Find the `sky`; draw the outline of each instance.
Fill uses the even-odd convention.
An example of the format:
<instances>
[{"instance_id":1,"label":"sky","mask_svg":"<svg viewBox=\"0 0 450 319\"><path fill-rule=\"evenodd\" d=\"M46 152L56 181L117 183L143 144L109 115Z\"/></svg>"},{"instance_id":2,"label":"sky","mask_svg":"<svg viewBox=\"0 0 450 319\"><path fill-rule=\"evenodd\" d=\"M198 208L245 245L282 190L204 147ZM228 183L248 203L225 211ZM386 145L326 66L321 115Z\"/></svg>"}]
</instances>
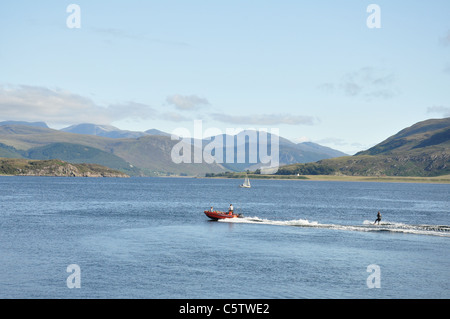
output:
<instances>
[{"instance_id":1,"label":"sky","mask_svg":"<svg viewBox=\"0 0 450 319\"><path fill-rule=\"evenodd\" d=\"M154 128L170 133L179 127L194 131L194 120L202 120L203 129L216 128L225 133L227 128L278 129L281 136L296 142L311 141L351 154L367 149L403 129L425 119L450 117L450 0L417 1L345 0L216 1L196 0L136 1L98 1L70 0L26 1L18 0L0 3L0 120L44 121L52 128L58 129L80 123L110 124L124 130L143 131ZM72 4L78 4L79 14L67 8ZM372 4L377 4L377 10L367 8Z\"/></svg>"}]
</instances>

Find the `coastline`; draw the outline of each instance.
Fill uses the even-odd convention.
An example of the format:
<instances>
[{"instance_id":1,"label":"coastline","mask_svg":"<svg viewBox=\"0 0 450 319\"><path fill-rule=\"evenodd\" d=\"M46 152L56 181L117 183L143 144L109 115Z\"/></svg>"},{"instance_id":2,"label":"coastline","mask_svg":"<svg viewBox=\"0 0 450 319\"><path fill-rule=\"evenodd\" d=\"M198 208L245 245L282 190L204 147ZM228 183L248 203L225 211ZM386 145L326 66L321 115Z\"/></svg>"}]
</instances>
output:
<instances>
[{"instance_id":1,"label":"coastline","mask_svg":"<svg viewBox=\"0 0 450 319\"><path fill-rule=\"evenodd\" d=\"M35 176L58 177L117 177L124 178L130 176L120 171L96 164L90 164L84 163L74 164L56 159L46 160L35 160L11 158L0 158L0 176Z\"/></svg>"},{"instance_id":2,"label":"coastline","mask_svg":"<svg viewBox=\"0 0 450 319\"><path fill-rule=\"evenodd\" d=\"M427 183L446 184L450 184L450 175L437 176L433 177L421 177L399 176L357 176L335 175L302 175L298 176L294 175L268 175L250 174L247 176L251 179L262 179L285 180L317 181L341 181L354 182L379 182L402 183ZM237 175L229 176L196 177L199 178L204 178L241 179L245 177L245 174L241 174L235 173Z\"/></svg>"},{"instance_id":3,"label":"coastline","mask_svg":"<svg viewBox=\"0 0 450 319\"><path fill-rule=\"evenodd\" d=\"M450 184L450 175L446 175L433 177L421 177L399 176L346 176L324 175L307 175L309 180L324 181L347 181L374 182L381 182L404 183L429 183Z\"/></svg>"}]
</instances>

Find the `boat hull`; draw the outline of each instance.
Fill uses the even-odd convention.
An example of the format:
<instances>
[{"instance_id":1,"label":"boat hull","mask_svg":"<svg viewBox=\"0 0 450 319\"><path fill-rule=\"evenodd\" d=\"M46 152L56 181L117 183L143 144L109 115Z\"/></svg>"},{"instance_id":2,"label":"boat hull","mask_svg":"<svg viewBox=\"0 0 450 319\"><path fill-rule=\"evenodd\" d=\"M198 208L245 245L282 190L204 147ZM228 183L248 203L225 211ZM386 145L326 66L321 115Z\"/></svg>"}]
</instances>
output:
<instances>
[{"instance_id":1,"label":"boat hull","mask_svg":"<svg viewBox=\"0 0 450 319\"><path fill-rule=\"evenodd\" d=\"M217 211L212 211L214 212L208 211L204 211L205 215L209 217L210 219L215 220L223 219L236 218L240 217L240 216L236 214L223 212Z\"/></svg>"}]
</instances>

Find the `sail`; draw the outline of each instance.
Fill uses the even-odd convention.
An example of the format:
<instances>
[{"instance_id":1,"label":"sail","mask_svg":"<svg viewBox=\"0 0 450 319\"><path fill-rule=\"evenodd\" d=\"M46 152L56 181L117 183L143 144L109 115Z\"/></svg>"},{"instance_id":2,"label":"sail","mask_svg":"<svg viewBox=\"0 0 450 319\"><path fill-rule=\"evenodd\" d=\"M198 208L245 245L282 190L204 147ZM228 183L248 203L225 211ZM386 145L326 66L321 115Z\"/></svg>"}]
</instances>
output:
<instances>
[{"instance_id":1,"label":"sail","mask_svg":"<svg viewBox=\"0 0 450 319\"><path fill-rule=\"evenodd\" d=\"M250 182L248 177L245 177L244 184L240 185L242 187L249 188L251 187Z\"/></svg>"}]
</instances>

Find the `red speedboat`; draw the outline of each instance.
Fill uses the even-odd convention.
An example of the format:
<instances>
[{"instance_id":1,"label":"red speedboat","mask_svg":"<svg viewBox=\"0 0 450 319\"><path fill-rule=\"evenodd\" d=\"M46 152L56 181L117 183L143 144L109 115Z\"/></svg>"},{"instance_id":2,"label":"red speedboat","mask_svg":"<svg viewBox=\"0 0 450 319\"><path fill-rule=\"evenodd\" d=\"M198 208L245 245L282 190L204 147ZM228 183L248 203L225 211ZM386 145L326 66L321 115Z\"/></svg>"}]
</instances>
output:
<instances>
[{"instance_id":1,"label":"red speedboat","mask_svg":"<svg viewBox=\"0 0 450 319\"><path fill-rule=\"evenodd\" d=\"M204 211L205 215L212 219L213 220L225 219L230 218L237 218L242 216L239 214L230 213L217 211L212 211L214 212L208 211Z\"/></svg>"}]
</instances>

